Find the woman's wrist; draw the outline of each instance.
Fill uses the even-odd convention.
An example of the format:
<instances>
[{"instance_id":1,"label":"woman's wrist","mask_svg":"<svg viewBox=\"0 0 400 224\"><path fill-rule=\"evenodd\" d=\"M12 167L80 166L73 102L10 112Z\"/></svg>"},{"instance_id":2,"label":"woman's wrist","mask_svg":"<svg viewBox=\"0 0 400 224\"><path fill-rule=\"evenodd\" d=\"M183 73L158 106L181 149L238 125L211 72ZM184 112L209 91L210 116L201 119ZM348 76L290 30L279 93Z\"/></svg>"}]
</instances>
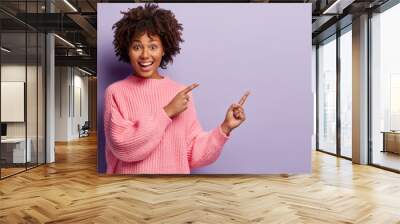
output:
<instances>
[{"instance_id":1,"label":"woman's wrist","mask_svg":"<svg viewBox=\"0 0 400 224\"><path fill-rule=\"evenodd\" d=\"M169 110L168 105L163 108L168 117L172 118L173 115L171 111Z\"/></svg>"},{"instance_id":2,"label":"woman's wrist","mask_svg":"<svg viewBox=\"0 0 400 224\"><path fill-rule=\"evenodd\" d=\"M230 135L230 133L232 130L224 121L221 125L221 129L224 133L225 134L228 136Z\"/></svg>"}]
</instances>

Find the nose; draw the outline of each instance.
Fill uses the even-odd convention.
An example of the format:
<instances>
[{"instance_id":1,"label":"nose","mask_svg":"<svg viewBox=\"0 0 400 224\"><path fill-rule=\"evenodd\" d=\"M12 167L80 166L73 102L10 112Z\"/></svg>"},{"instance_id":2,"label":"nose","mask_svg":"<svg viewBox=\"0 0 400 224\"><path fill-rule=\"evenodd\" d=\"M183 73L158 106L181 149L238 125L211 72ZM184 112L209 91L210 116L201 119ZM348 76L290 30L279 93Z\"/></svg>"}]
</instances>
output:
<instances>
[{"instance_id":1,"label":"nose","mask_svg":"<svg viewBox=\"0 0 400 224\"><path fill-rule=\"evenodd\" d=\"M149 57L149 54L147 49L145 48L144 48L140 56L142 59L145 59Z\"/></svg>"}]
</instances>

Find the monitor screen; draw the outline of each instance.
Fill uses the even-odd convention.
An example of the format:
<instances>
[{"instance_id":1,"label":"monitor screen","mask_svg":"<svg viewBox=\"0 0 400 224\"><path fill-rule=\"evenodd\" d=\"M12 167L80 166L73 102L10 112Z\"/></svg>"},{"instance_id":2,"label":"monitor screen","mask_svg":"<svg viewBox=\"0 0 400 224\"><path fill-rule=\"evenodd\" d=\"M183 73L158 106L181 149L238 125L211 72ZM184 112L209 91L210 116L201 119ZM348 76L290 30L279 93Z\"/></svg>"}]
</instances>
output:
<instances>
[{"instance_id":1,"label":"monitor screen","mask_svg":"<svg viewBox=\"0 0 400 224\"><path fill-rule=\"evenodd\" d=\"M7 124L5 123L1 123L1 136L7 136Z\"/></svg>"}]
</instances>

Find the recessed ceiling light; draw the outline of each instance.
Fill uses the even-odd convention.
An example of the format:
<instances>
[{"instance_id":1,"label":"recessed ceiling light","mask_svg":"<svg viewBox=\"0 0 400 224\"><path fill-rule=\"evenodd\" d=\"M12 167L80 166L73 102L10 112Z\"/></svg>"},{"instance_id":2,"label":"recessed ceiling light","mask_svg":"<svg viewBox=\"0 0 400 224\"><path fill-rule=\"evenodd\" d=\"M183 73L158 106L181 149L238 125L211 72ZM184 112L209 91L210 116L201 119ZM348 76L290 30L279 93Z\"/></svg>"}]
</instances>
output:
<instances>
[{"instance_id":1,"label":"recessed ceiling light","mask_svg":"<svg viewBox=\"0 0 400 224\"><path fill-rule=\"evenodd\" d=\"M354 2L356 0L337 0L331 4L327 9L326 8L322 14L342 14L344 9Z\"/></svg>"},{"instance_id":2,"label":"recessed ceiling light","mask_svg":"<svg viewBox=\"0 0 400 224\"><path fill-rule=\"evenodd\" d=\"M69 2L67 1L69 0L64 0L64 1L73 11L78 12L78 10Z\"/></svg>"},{"instance_id":3,"label":"recessed ceiling light","mask_svg":"<svg viewBox=\"0 0 400 224\"><path fill-rule=\"evenodd\" d=\"M89 73L89 72L78 67L78 71L79 70L84 73L90 75L88 76L92 76L92 73Z\"/></svg>"},{"instance_id":4,"label":"recessed ceiling light","mask_svg":"<svg viewBox=\"0 0 400 224\"><path fill-rule=\"evenodd\" d=\"M10 53L12 51L4 47L1 47L1 51L3 51L7 53Z\"/></svg>"},{"instance_id":5,"label":"recessed ceiling light","mask_svg":"<svg viewBox=\"0 0 400 224\"><path fill-rule=\"evenodd\" d=\"M60 36L56 34L53 35L68 45L74 48L75 48L75 45L74 45L65 39Z\"/></svg>"}]
</instances>

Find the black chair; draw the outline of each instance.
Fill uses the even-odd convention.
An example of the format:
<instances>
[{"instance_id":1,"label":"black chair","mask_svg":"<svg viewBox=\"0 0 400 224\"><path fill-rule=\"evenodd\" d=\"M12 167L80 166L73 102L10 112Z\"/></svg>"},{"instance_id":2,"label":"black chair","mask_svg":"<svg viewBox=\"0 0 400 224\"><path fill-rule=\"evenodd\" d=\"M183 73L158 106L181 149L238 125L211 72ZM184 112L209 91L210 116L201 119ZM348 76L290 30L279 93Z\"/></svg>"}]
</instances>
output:
<instances>
[{"instance_id":1,"label":"black chair","mask_svg":"<svg viewBox=\"0 0 400 224\"><path fill-rule=\"evenodd\" d=\"M85 137L89 136L89 132L90 126L89 121L85 121L84 125L80 127L79 123L78 126L79 134L79 138L84 137Z\"/></svg>"}]
</instances>

